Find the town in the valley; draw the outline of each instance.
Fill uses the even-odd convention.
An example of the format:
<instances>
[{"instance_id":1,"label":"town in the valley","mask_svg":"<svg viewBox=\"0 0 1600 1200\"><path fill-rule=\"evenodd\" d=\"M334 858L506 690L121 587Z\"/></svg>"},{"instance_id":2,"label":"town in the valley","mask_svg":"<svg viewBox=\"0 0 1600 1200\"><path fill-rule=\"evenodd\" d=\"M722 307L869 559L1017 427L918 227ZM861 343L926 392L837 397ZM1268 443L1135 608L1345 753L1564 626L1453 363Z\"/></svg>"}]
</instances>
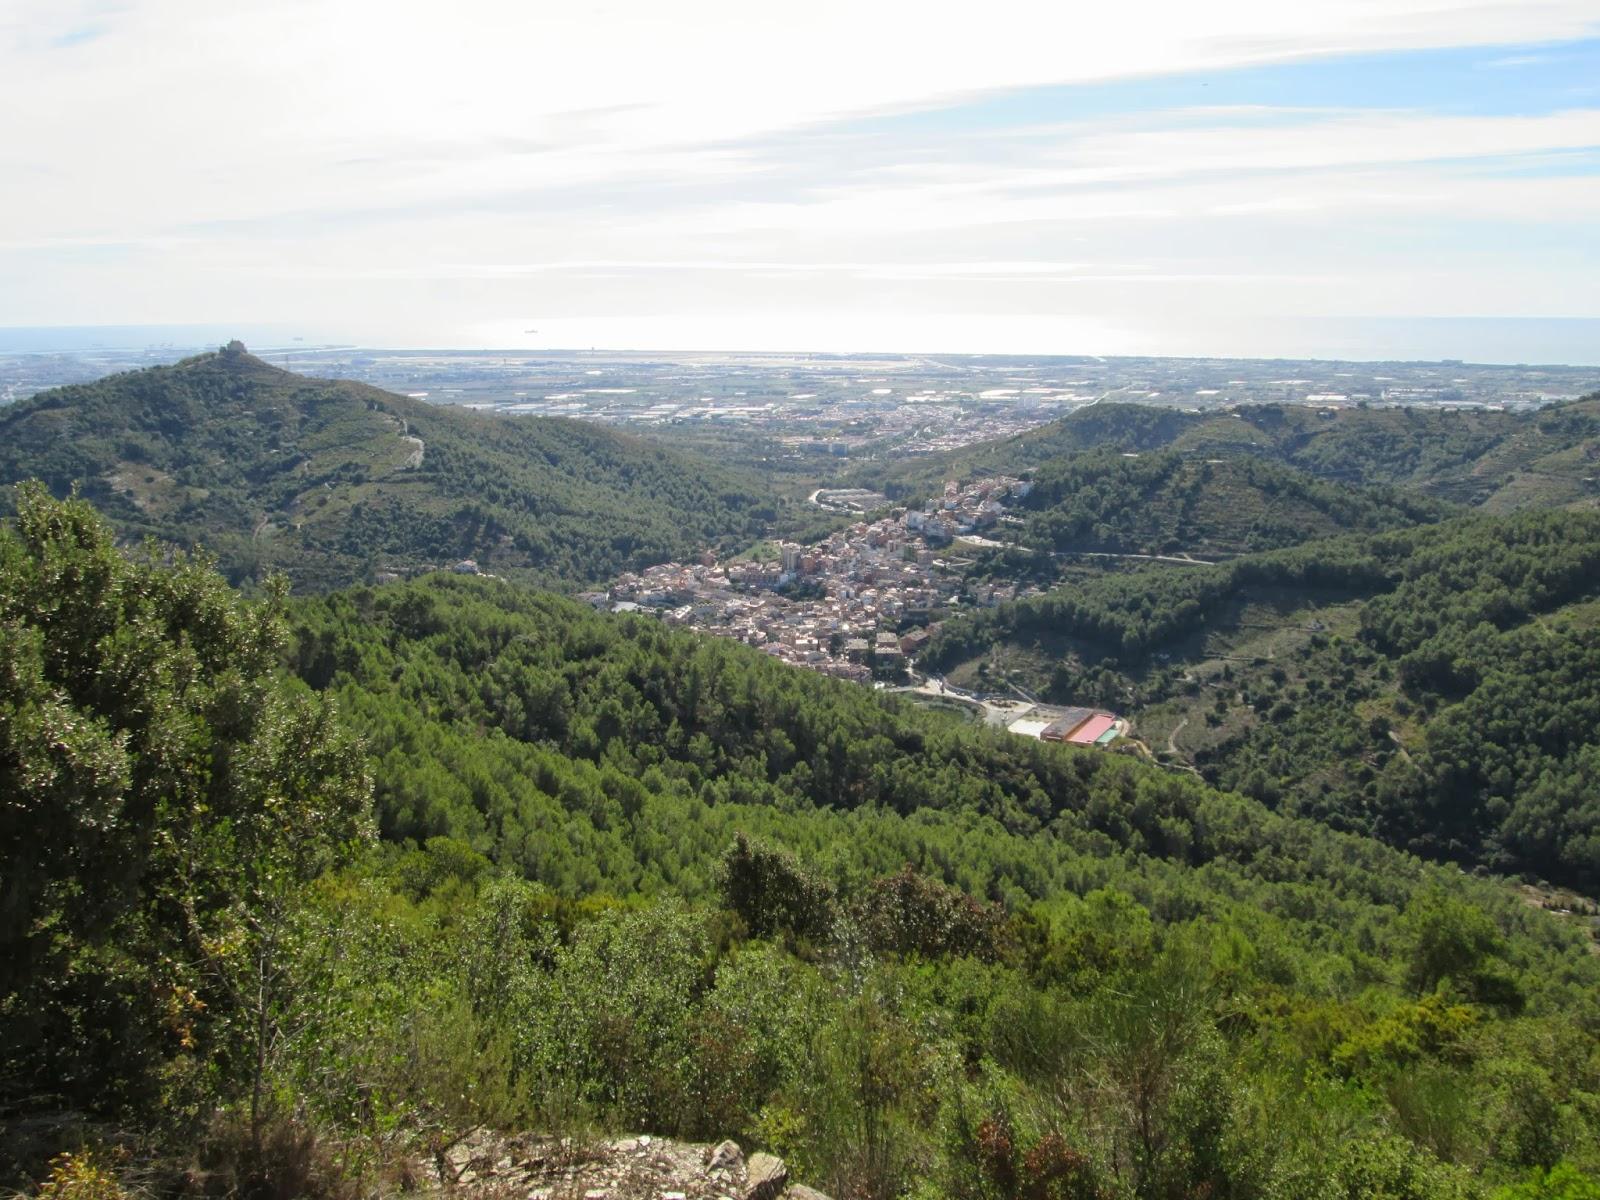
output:
<instances>
[{"instance_id":1,"label":"town in the valley","mask_svg":"<svg viewBox=\"0 0 1600 1200\"><path fill-rule=\"evenodd\" d=\"M881 500L881 507L815 545L779 544L770 555L719 561L709 550L695 563L670 562L619 576L607 590L585 594L592 605L620 612L650 612L675 625L741 641L787 663L856 682L898 688L953 705L965 706L987 723L1044 740L1106 746L1128 730L1124 720L1101 710L1044 706L1024 695L980 697L918 673L914 660L933 632L935 613L961 603L962 576L943 551L1000 544L984 536L1006 517L1007 503L1027 496L1032 484L1021 478L997 476L945 484L942 495L921 507L891 510L885 497L855 491L814 494L817 505L862 508ZM997 582L968 593L978 603L992 606L1038 589Z\"/></svg>"}]
</instances>

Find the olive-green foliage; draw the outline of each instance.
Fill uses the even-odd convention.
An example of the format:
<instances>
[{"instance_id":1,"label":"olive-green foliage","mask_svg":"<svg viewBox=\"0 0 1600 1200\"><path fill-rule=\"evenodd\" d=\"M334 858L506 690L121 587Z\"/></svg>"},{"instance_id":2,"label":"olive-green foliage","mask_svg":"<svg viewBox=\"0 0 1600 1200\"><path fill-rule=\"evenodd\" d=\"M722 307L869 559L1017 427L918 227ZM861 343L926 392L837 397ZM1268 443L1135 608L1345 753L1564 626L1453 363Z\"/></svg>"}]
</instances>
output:
<instances>
[{"instance_id":1,"label":"olive-green foliage","mask_svg":"<svg viewBox=\"0 0 1600 1200\"><path fill-rule=\"evenodd\" d=\"M1347 531L1388 529L1439 520L1451 510L1441 503L1391 488L1359 487L1322 481L1305 473L1251 457L1207 461L1169 452L1131 458L1104 450L1046 462L1035 471L1032 490L1018 508L1026 521L1021 535L1026 543L1047 550L1221 556L1286 547Z\"/></svg>"},{"instance_id":2,"label":"olive-green foliage","mask_svg":"<svg viewBox=\"0 0 1600 1200\"><path fill-rule=\"evenodd\" d=\"M357 590L300 604L293 659L347 710L370 743L385 831L421 843L394 858L392 884L423 908L479 894L485 915L456 917L438 936L473 950L452 1004L471 1004L485 1043L512 1047L484 1094L520 1096L536 1123L650 1124L695 1135L756 1137L779 1149L809 1178L848 1194L891 1194L914 1185L965 1195L1179 1195L1203 1185L1219 1196L1450 1194L1474 1171L1498 1178L1553 1155L1594 1162L1592 995L1597 965L1577 936L1494 887L1117 757L1049 746L962 725L728 645L491 582L441 576L399 587ZM729 926L698 909L593 906L594 892L727 903L743 918ZM981 1129L1010 1128L1009 1168L983 1158ZM488 882L480 856L535 884ZM1519 1123L1517 1098L1560 1119Z\"/></svg>"},{"instance_id":3,"label":"olive-green foliage","mask_svg":"<svg viewBox=\"0 0 1600 1200\"><path fill-rule=\"evenodd\" d=\"M753 935L766 938L781 932L811 938L826 937L835 919L833 889L800 866L791 853L751 840L741 831L723 856L717 872L717 883L724 905L738 914Z\"/></svg>"},{"instance_id":4,"label":"olive-green foliage","mask_svg":"<svg viewBox=\"0 0 1600 1200\"><path fill-rule=\"evenodd\" d=\"M702 985L708 957L705 926L674 905L664 903L641 911L611 913L582 926L556 959L552 971L531 975L522 1003L527 1007L518 1023L526 1066L540 1090L595 1106L626 1125L639 1128L677 1129L688 1111L684 1094L690 1081L696 1031L684 1018Z\"/></svg>"},{"instance_id":5,"label":"olive-green foliage","mask_svg":"<svg viewBox=\"0 0 1600 1200\"><path fill-rule=\"evenodd\" d=\"M1434 873L1367 840L1331 834L1309 821L1273 816L1260 805L1115 756L1064 748L962 725L824 677L786 668L747 648L666 629L654 621L601 615L560 599L495 582L439 576L405 585L353 591L300 604L292 659L333 693L370 748L381 827L393 838L452 837L558 895L675 893L694 900L713 896L718 861L738 833L786 847L831 885L852 893L906 866L982 899L1016 904L1115 884L1169 919L1184 919L1226 897L1261 916L1303 924L1308 941L1354 949L1365 911L1401 907L1419 886L1486 903L1491 889ZM1126 942L1114 920L1098 928L1085 917L1080 932L1065 931L1075 958L1102 962ZM1494 918L1502 930L1554 930L1507 901ZM1398 950L1403 933L1385 917L1391 949Z\"/></svg>"},{"instance_id":6,"label":"olive-green foliage","mask_svg":"<svg viewBox=\"0 0 1600 1200\"><path fill-rule=\"evenodd\" d=\"M1018 931L1000 957L872 955L844 922L801 957L772 941L725 936L718 913L673 902L565 905L538 887L464 870L462 848L437 841L318 885L307 908L322 936L304 940L301 1037L285 1060L285 1082L323 1118L383 1137L411 1129L445 1144L482 1121L569 1132L589 1125L752 1141L777 1149L800 1177L841 1196L954 1195L1020 1200L1102 1197L1480 1196L1536 1166L1594 1170L1600 1072L1593 1031L1569 1010L1534 1018L1434 992L1414 1003L1403 980L1425 954L1402 930L1427 924L1435 899L1419 895L1391 945L1394 982L1317 985L1315 959L1303 942L1250 929L1243 912L1162 921L1124 894L1108 892L1015 912L1011 924L1032 924L1035 954ZM1070 950L1092 928L1127 931L1135 952L1088 958ZM421 876L437 882L412 898L388 889ZM860 909L881 886L871 882L840 900ZM414 858L438 855L440 868L420 872Z\"/></svg>"},{"instance_id":7,"label":"olive-green foliage","mask_svg":"<svg viewBox=\"0 0 1600 1200\"><path fill-rule=\"evenodd\" d=\"M1084 584L1064 587L945 623L925 651L924 660L939 667L1006 637L1047 633L1080 639L1102 656L1128 663L1140 661L1154 650L1203 628L1241 589L1252 587L1286 587L1361 594L1392 586L1398 575L1397 563L1414 543L1409 539L1432 536L1432 527L1366 539L1335 538L1302 548L1244 557L1220 566L1165 568L1128 575L1106 575Z\"/></svg>"},{"instance_id":8,"label":"olive-green foliage","mask_svg":"<svg viewBox=\"0 0 1600 1200\"><path fill-rule=\"evenodd\" d=\"M1419 896L1408 909L1403 924L1408 940L1409 967L1406 981L1422 993L1432 991L1448 981L1478 1002L1506 1004L1516 1008L1520 1003L1514 981L1508 980L1492 966L1503 956L1504 942L1499 930L1481 910L1435 892Z\"/></svg>"},{"instance_id":9,"label":"olive-green foliage","mask_svg":"<svg viewBox=\"0 0 1600 1200\"><path fill-rule=\"evenodd\" d=\"M405 570L473 558L486 570L566 584L604 581L623 569L691 555L711 544L746 544L778 513L763 483L737 469L590 424L550 418L504 418L418 401L355 383L312 380L271 367L234 344L222 352L41 394L0 411L0 484L40 477L60 496L77 483L126 536L151 534L183 546L207 546L235 581L283 570L300 591L370 579L377 569Z\"/></svg>"},{"instance_id":10,"label":"olive-green foliage","mask_svg":"<svg viewBox=\"0 0 1600 1200\"><path fill-rule=\"evenodd\" d=\"M370 787L358 745L336 721L330 703L280 675L282 591L273 588L264 604L246 604L201 560L120 554L105 523L82 500L53 501L39 485L20 489L16 528L0 531L0 1029L0 1073L7 1087L97 1109L147 1103L165 1085L174 1115L211 1065L248 1052L246 977L259 968L265 930L286 893L327 867L364 828Z\"/></svg>"},{"instance_id":11,"label":"olive-green foliage","mask_svg":"<svg viewBox=\"0 0 1600 1200\"><path fill-rule=\"evenodd\" d=\"M1600 1180L1583 1174L1570 1164L1562 1163L1550 1169L1536 1168L1525 1181L1508 1186L1495 1193L1494 1200L1600 1200Z\"/></svg>"},{"instance_id":12,"label":"olive-green foliage","mask_svg":"<svg viewBox=\"0 0 1600 1200\"><path fill-rule=\"evenodd\" d=\"M997 904L984 905L963 892L923 875L908 865L895 875L876 880L868 887L857 907L857 916L870 946L879 953L917 954L929 957L964 956L996 958L1005 946L1005 911Z\"/></svg>"},{"instance_id":13,"label":"olive-green foliage","mask_svg":"<svg viewBox=\"0 0 1600 1200\"><path fill-rule=\"evenodd\" d=\"M842 1197L955 1196L1005 1200L1490 1196L1498 1186L1580 1186L1600 1168L1600 965L1576 932L1485 881L1114 755L1060 748L966 726L731 646L491 581L442 577L299 602L287 656L365 735L387 843L307 884L302 876L329 861L319 839L265 852L283 886L267 889L246 860L187 859L218 871L217 970L204 1014L233 1012L240 982L264 983L251 1032L194 1015L195 1046L165 1060L211 1077L213 1101L290 1114L366 1156L442 1150L477 1125L569 1132L630 1129L768 1145L803 1178ZM185 671L186 696L237 695L235 665L184 660L208 635L261 619L202 572L201 603L131 639ZM0 541L0 564L50 620L96 612L96 571L139 581L192 570L120 560L81 506L36 500L93 531L81 569L35 592L22 540ZM147 876L155 904L115 917L157 970L182 934L151 923L176 884ZM83 978L76 958L44 956L12 1010ZM360 794L358 763L289 802L333 801L331 826ZM329 711L264 675L252 677L293 714ZM804 929L795 898L831 897L836 919ZM246 753L210 736L207 782ZM205 815L192 805L171 837L210 842ZM789 900L752 903L751 868ZM75 1029L100 1032L103 1011L82 1009ZM161 1125L154 1089L134 1118ZM90 944L59 905L51 924ZM42 711L57 693L35 685L27 702ZM49 744L26 746L25 761L52 762ZM271 727L241 726L270 751ZM279 813L258 789L250 813ZM140 759L108 778L137 779Z\"/></svg>"},{"instance_id":14,"label":"olive-green foliage","mask_svg":"<svg viewBox=\"0 0 1600 1200\"><path fill-rule=\"evenodd\" d=\"M123 1200L126 1195L114 1169L93 1151L65 1152L51 1160L49 1176L38 1189L39 1200Z\"/></svg>"},{"instance_id":15,"label":"olive-green foliage","mask_svg":"<svg viewBox=\"0 0 1600 1200\"><path fill-rule=\"evenodd\" d=\"M1169 408L1112 403L1087 406L1050 425L1004 441L985 443L939 456L869 465L856 473L859 481L883 487L891 496L923 494L946 478L1036 468L1042 471L1084 453L1180 454L1196 462L1258 459L1349 488L1377 485L1404 487L1443 500L1501 510L1588 501L1597 494L1592 464L1600 449L1600 394L1529 413L1459 412L1427 407L1318 410L1305 405L1253 405L1207 413L1189 413Z\"/></svg>"},{"instance_id":16,"label":"olive-green foliage","mask_svg":"<svg viewBox=\"0 0 1600 1200\"><path fill-rule=\"evenodd\" d=\"M1156 658L1205 659L1204 634L1227 628L1244 595L1360 604L1356 637L1312 637L1291 663L1229 663L1227 680L1247 694L1253 715L1234 739L1206 753L1200 764L1211 779L1340 827L1376 836L1424 854L1531 872L1565 884L1591 889L1599 879L1600 807L1588 782L1600 767L1600 641L1584 608L1600 598L1600 512L1581 510L1470 518L1360 538L1338 538L1210 567L1106 576L947 623L924 655L934 665L950 665L1000 640L1048 638L1073 646L1081 666L1056 669L1058 699L1079 700L1109 674L1109 701L1121 707L1139 676L1138 701L1158 704L1185 686L1183 670ZM1400 755L1390 734L1400 715L1424 727L1425 738ZM1307 681L1291 694L1282 684L1285 664Z\"/></svg>"}]
</instances>

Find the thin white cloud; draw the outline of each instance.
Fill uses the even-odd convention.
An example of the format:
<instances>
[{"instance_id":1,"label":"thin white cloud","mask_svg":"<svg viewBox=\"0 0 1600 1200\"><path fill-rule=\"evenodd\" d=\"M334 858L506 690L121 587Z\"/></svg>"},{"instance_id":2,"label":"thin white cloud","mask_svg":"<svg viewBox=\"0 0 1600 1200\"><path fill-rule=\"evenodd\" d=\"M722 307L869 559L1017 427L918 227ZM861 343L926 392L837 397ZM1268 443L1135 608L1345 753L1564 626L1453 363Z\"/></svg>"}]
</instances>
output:
<instances>
[{"instance_id":1,"label":"thin white cloud","mask_svg":"<svg viewBox=\"0 0 1600 1200\"><path fill-rule=\"evenodd\" d=\"M681 277L704 273L743 275L753 277L809 276L842 279L912 282L1014 282L1159 284L1177 282L1318 282L1320 277L1278 273L1202 272L1156 272L1141 264L998 261L933 262L925 261L759 261L706 258L693 260L557 260L536 263L418 264L383 267L360 273L363 278L375 280L503 280L560 276L583 279L633 279L664 274ZM312 277L349 279L352 270L325 266ZM307 272L304 266L290 268L297 277Z\"/></svg>"},{"instance_id":2,"label":"thin white cloud","mask_svg":"<svg viewBox=\"0 0 1600 1200\"><path fill-rule=\"evenodd\" d=\"M62 14L55 0L23 0L8 23L10 50L0 62L0 107L29 115L0 147L0 165L10 170L46 161L70 168L16 201L20 216L53 226L120 219L221 219L348 201L365 190L430 196L518 173L526 181L592 177L645 154L790 128L844 114L929 104L944 97L1029 84L1127 76L1353 50L1573 37L1600 27L1592 1L1558 0L1442 4L1432 0L1312 0L1292 5L1254 0L1093 7L1000 0L976 14L969 4L823 1L807 5L803 20L789 9L734 0L667 5L645 2L598 7L478 0L448 5L368 0L256 0L219 5L198 0L137 3L113 12L88 7ZM92 19L107 34L63 51L37 48ZM92 178L118 180L116 205L86 203ZM496 153L507 142L530 148L525 154ZM467 146L475 154L420 155Z\"/></svg>"},{"instance_id":3,"label":"thin white cloud","mask_svg":"<svg viewBox=\"0 0 1600 1200\"><path fill-rule=\"evenodd\" d=\"M1490 60L1481 64L1484 69L1499 70L1524 68L1541 65L1551 61L1551 56L1536 54L1506 56Z\"/></svg>"},{"instance_id":4,"label":"thin white cloud","mask_svg":"<svg viewBox=\"0 0 1600 1200\"><path fill-rule=\"evenodd\" d=\"M1594 177L1502 178L1502 158L1563 154L1600 144L1600 108L1513 118L1223 107L955 136L918 145L832 126L839 117L929 108L1003 89L1384 50L1558 42L1600 33L1594 0L1229 0L1094 7L1005 0L988 5L820 0L799 10L727 0L587 6L468 0L450 6L373 0L154 0L117 4L14 0L0 9L0 108L20 116L0 143L5 212L0 264L0 322L186 320L201 312L267 321L301 313L319 322L357 313L365 329L485 329L493 313L569 309L600 319L754 322L836 310L880 326L956 311L1010 317L1055 304L1063 321L1189 304L1225 290L1246 309L1360 300L1348 257L1297 244L1285 230L1336 242L1369 222L1568 222L1591 229L1600 198ZM1420 272L1402 249L1363 262L1411 306L1463 303L1462 269ZM1505 296L1557 295L1571 311L1600 311L1579 263L1541 261L1501 270ZM835 322L795 318L789 328L835 329Z\"/></svg>"}]
</instances>

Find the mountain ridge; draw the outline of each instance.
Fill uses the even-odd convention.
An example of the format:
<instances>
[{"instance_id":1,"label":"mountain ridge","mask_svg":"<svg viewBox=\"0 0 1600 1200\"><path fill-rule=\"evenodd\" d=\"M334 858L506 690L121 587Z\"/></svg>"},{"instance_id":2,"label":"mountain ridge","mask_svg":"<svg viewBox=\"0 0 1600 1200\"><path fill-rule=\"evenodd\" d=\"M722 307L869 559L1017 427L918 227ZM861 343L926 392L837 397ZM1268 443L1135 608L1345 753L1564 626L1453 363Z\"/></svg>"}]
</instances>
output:
<instances>
[{"instance_id":1,"label":"mountain ridge","mask_svg":"<svg viewBox=\"0 0 1600 1200\"><path fill-rule=\"evenodd\" d=\"M76 486L112 519L121 536L206 545L235 583L281 569L303 590L369 579L381 568L405 572L471 558L486 568L558 586L598 582L622 569L752 539L776 513L773 501L753 475L611 430L559 418L503 418L432 405L355 382L311 379L272 367L235 342L213 354L54 390L0 410L0 483L39 477L59 496Z\"/></svg>"},{"instance_id":2,"label":"mountain ridge","mask_svg":"<svg viewBox=\"0 0 1600 1200\"><path fill-rule=\"evenodd\" d=\"M883 486L892 497L909 495L946 476L1033 468L1090 450L1140 454L1167 450L1197 458L1228 456L1264 458L1334 483L1403 486L1442 500L1496 511L1550 504L1600 503L1600 396L1599 392L1527 413L1412 407L1323 408L1283 404L1250 405L1204 413L1128 403L1095 403L1022 435L901 465L879 465L860 472L863 480Z\"/></svg>"},{"instance_id":3,"label":"mountain ridge","mask_svg":"<svg viewBox=\"0 0 1600 1200\"><path fill-rule=\"evenodd\" d=\"M1594 631L1600 592L1600 511L1560 509L1499 515L1474 513L1439 523L1364 535L1350 534L1206 566L1164 566L1079 580L945 622L921 660L966 687L1018 684L1055 703L1105 703L1129 714L1157 757L1199 768L1210 781L1428 855L1593 889L1600 816L1582 782L1594 774L1594 729L1600 716Z\"/></svg>"}]
</instances>

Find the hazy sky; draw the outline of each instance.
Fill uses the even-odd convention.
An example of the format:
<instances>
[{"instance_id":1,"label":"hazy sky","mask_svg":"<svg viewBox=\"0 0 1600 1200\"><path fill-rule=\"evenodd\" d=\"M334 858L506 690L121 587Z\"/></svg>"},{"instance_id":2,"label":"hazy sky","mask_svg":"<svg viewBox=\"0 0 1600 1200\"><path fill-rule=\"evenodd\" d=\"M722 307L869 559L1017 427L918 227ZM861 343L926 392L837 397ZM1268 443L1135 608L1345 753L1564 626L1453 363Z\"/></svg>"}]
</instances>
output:
<instances>
[{"instance_id":1,"label":"hazy sky","mask_svg":"<svg viewBox=\"0 0 1600 1200\"><path fill-rule=\"evenodd\" d=\"M1600 361L1600 50L1600 0L1217 0L1179 3L697 2L254 0L3 0L0 20L0 325L237 322L381 344L1151 353L1404 353L1491 359L1495 323L1354 318L1590 318L1546 327L1553 359Z\"/></svg>"}]
</instances>

